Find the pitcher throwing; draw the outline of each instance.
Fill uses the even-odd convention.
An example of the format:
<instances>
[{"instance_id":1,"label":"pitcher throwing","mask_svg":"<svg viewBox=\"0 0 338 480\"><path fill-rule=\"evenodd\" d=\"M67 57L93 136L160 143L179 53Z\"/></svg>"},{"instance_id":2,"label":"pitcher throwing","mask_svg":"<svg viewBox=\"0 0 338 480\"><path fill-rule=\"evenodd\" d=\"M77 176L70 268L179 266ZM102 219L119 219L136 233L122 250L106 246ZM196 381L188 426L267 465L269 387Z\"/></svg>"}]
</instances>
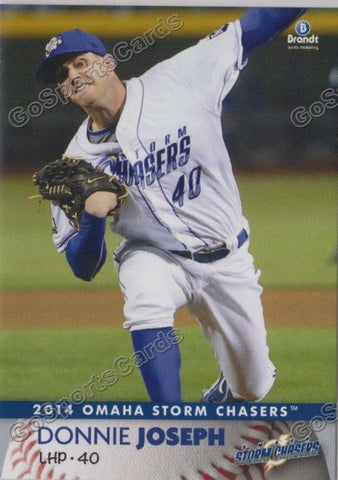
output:
<instances>
[{"instance_id":1,"label":"pitcher throwing","mask_svg":"<svg viewBox=\"0 0 338 480\"><path fill-rule=\"evenodd\" d=\"M110 178L115 177L127 186L130 195L117 210L118 197L114 191L94 191L85 199L79 222L73 222L52 197L53 237L59 252L64 252L75 275L87 281L92 279L101 268L106 258L105 233L106 219L109 212L114 212L111 229L126 238L115 251L115 262L125 300L124 313L125 317L124 328L130 331L135 352L157 340L159 334L171 335L175 311L186 304L197 318L206 338L212 344L221 372L220 379L201 396L204 402L223 402L237 400L258 401L268 393L274 383L275 369L269 357L261 300L262 289L258 282L260 272L254 268L253 259L248 250L250 234L248 222L242 213L241 202L221 128L222 102L234 85L252 50L271 39L293 22L305 10L293 8L254 8L248 10L239 20L225 25L193 46L158 64L138 77L123 82L115 73L115 61L99 39L78 29L61 33L50 40L46 48L46 55L37 72L38 78L45 83L58 83L67 97L88 114L64 153L66 157L80 157ZM157 402L178 402L182 400L180 374L180 354L178 345L174 342L171 347L140 367L150 399Z\"/></svg>"}]
</instances>

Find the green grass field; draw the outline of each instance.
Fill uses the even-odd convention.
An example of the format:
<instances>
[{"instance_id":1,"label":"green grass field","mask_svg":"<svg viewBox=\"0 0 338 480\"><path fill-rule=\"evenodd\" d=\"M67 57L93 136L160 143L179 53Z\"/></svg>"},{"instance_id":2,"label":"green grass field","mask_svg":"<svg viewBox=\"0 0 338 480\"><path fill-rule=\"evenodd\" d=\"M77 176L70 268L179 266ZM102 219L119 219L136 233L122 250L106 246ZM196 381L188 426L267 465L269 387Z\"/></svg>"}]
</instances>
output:
<instances>
[{"instance_id":1,"label":"green grass field","mask_svg":"<svg viewBox=\"0 0 338 480\"><path fill-rule=\"evenodd\" d=\"M277 176L240 176L238 180L245 214L250 221L252 233L251 246L257 266L263 270L261 282L265 288L330 288L336 286L336 194L337 176L281 175ZM120 328L66 329L4 330L0 333L0 353L1 399L59 399L88 383L92 375L98 375L110 368L116 356L132 354L129 335ZM2 202L0 247L1 255L1 289L6 290L117 287L117 281L112 262L108 261L94 282L88 284L73 277L63 257L56 253L51 238L51 229L48 204L26 199L35 193L29 179L2 179L0 193ZM266 401L324 402L335 398L335 333L329 329L310 329L272 328L268 333L272 359L278 367L277 381ZM183 328L184 338L181 347L183 362L182 378L185 401L197 401L203 388L210 385L219 374L212 350L206 343L198 328ZM119 379L115 385L87 400L146 400L147 396L138 371L134 370L130 375ZM107 240L110 250L118 243L119 239L107 231Z\"/></svg>"},{"instance_id":2,"label":"green grass field","mask_svg":"<svg viewBox=\"0 0 338 480\"><path fill-rule=\"evenodd\" d=\"M0 375L2 379L2 399L21 399L58 400L65 397L69 399L72 392L79 389L86 392L86 399L90 401L111 400L147 401L147 396L138 370L134 368L128 377L121 375L116 383L103 391L93 388L89 390L84 388L94 375L99 376L107 370L113 370L113 360L122 355L130 358L132 350L128 333L118 328L101 328L99 329L56 329L6 331L2 332L1 365ZM330 330L312 329L272 329L269 333L269 341L273 361L279 366L276 384L264 401L279 402L319 402L333 401L335 394L335 338ZM213 357L213 350L205 341L198 328L181 328L184 338L180 345L182 357L182 378L184 401L197 401L203 389L208 386L218 377L218 370ZM124 368L130 363L125 361ZM96 394L91 397L89 392Z\"/></svg>"},{"instance_id":3,"label":"green grass field","mask_svg":"<svg viewBox=\"0 0 338 480\"><path fill-rule=\"evenodd\" d=\"M315 286L324 287L336 285L336 266L334 259L336 250L337 212L337 177L331 176L282 175L278 176L239 176L238 181L241 193L244 213L251 225L251 249L255 257L256 264L263 272L261 281L265 287L306 287ZM1 202L4 207L2 211L0 244L1 258L1 288L6 289L71 288L95 288L117 286L116 276L111 261L107 260L103 269L91 285L74 278L63 256L57 254L51 239L51 225L48 202L39 204L37 200L28 200L29 196L36 193L29 179L11 179L2 180L0 187ZM107 231L106 239L111 250L121 239Z\"/></svg>"}]
</instances>

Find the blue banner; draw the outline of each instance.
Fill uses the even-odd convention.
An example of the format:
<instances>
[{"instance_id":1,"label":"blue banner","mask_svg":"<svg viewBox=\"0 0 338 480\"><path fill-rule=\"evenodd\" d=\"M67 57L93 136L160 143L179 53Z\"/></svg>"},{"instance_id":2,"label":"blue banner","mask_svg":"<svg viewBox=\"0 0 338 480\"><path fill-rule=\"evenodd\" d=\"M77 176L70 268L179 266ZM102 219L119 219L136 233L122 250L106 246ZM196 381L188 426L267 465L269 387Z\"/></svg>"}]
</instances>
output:
<instances>
[{"instance_id":1,"label":"blue banner","mask_svg":"<svg viewBox=\"0 0 338 480\"><path fill-rule=\"evenodd\" d=\"M284 420L292 421L303 420L310 420L314 418L328 419L333 422L336 418L336 403L315 403L311 404L295 403L226 403L220 404L198 403L168 403L106 402L88 402L76 404L65 401L0 401L0 418L60 418L65 419L69 418L78 419L125 419L190 420Z\"/></svg>"}]
</instances>

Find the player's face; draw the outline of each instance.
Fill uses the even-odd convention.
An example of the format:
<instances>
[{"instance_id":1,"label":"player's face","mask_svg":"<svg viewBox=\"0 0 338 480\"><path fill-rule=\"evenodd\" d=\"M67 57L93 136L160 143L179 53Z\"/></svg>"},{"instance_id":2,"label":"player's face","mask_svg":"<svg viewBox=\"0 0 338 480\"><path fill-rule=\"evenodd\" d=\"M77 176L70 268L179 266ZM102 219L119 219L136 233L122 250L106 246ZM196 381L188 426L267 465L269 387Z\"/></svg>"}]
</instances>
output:
<instances>
[{"instance_id":1,"label":"player's face","mask_svg":"<svg viewBox=\"0 0 338 480\"><path fill-rule=\"evenodd\" d=\"M56 79L65 97L69 98L75 103L85 108L92 106L99 97L106 89L110 81L110 77L114 69L114 59L109 55L102 57L91 52L87 52L79 55L67 61L56 70Z\"/></svg>"}]
</instances>

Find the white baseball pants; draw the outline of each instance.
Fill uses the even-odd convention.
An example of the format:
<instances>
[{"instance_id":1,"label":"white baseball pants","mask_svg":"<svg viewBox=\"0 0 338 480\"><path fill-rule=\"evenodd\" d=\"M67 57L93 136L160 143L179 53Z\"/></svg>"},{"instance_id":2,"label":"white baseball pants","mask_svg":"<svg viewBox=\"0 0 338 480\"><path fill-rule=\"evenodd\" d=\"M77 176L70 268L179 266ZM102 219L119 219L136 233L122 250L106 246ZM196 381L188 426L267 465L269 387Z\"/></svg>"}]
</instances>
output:
<instances>
[{"instance_id":1,"label":"white baseball pants","mask_svg":"<svg viewBox=\"0 0 338 480\"><path fill-rule=\"evenodd\" d=\"M130 331L144 329L174 326L174 312L179 308L186 305L197 318L205 336L212 345L221 369L235 397L241 397L249 401L257 401L266 395L274 383L275 368L269 358L269 350L267 345L261 298L262 287L258 283L260 272L255 270L252 257L248 250L248 241L241 248L231 253L225 258L211 263L203 264L151 247L139 247L125 251L117 265L121 289L125 298L124 314L125 318L124 328Z\"/></svg>"}]
</instances>

